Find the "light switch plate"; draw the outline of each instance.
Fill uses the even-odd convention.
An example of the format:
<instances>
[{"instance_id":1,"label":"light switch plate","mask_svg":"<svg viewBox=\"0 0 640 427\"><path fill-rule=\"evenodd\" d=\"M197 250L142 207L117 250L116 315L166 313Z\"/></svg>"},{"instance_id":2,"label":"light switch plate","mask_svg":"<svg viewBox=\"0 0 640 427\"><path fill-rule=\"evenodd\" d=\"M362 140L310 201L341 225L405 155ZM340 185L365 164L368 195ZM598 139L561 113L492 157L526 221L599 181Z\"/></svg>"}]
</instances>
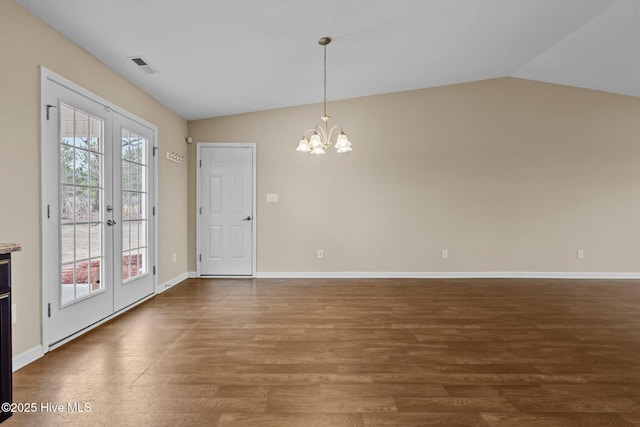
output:
<instances>
[{"instance_id":1,"label":"light switch plate","mask_svg":"<svg viewBox=\"0 0 640 427\"><path fill-rule=\"evenodd\" d=\"M267 193L266 196L266 202L272 203L274 202L278 202L278 194L276 193Z\"/></svg>"}]
</instances>

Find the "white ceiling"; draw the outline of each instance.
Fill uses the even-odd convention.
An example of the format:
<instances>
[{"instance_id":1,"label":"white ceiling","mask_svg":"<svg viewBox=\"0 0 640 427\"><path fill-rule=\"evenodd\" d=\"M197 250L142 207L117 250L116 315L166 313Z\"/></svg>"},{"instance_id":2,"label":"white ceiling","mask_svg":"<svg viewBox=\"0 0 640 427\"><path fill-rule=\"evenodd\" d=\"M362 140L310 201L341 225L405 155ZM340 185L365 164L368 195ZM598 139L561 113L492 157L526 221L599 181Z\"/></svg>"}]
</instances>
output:
<instances>
[{"instance_id":1,"label":"white ceiling","mask_svg":"<svg viewBox=\"0 0 640 427\"><path fill-rule=\"evenodd\" d=\"M197 0L14 0L168 107L188 120L322 102L322 48L317 42L321 36L330 36L335 40L328 48L328 99L333 100L510 76L640 96L640 0ZM143 55L160 72L151 75L140 71L127 57Z\"/></svg>"}]
</instances>

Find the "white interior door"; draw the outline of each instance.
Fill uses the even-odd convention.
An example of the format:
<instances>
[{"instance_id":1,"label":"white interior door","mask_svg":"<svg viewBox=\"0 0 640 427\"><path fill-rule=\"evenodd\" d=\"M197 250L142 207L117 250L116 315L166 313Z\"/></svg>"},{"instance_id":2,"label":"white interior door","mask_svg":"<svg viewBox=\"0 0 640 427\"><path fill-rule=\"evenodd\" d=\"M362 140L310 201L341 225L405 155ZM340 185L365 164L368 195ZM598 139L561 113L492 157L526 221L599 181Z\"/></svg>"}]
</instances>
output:
<instances>
[{"instance_id":1,"label":"white interior door","mask_svg":"<svg viewBox=\"0 0 640 427\"><path fill-rule=\"evenodd\" d=\"M200 239L199 270L201 275L253 275L254 241L254 146L200 146Z\"/></svg>"},{"instance_id":2,"label":"white interior door","mask_svg":"<svg viewBox=\"0 0 640 427\"><path fill-rule=\"evenodd\" d=\"M87 96L54 81L48 80L44 84L43 97L46 107L43 119L42 176L42 199L46 214L43 218L43 297L45 304L45 346L52 346L152 293L154 289L153 274L153 161L154 131L115 112Z\"/></svg>"}]
</instances>

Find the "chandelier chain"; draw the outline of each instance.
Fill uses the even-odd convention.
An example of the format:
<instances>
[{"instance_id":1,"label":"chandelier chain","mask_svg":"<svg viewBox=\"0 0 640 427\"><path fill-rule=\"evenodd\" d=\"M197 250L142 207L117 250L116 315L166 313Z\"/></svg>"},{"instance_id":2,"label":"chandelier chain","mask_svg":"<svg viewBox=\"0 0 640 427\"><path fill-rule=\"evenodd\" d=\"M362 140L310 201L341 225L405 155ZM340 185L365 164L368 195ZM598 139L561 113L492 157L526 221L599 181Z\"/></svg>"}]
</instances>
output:
<instances>
[{"instance_id":1,"label":"chandelier chain","mask_svg":"<svg viewBox=\"0 0 640 427\"><path fill-rule=\"evenodd\" d=\"M325 118L327 115L326 106L326 102L327 94L326 96L327 90L327 56L326 52L327 48L325 43L324 48L324 114Z\"/></svg>"}]
</instances>

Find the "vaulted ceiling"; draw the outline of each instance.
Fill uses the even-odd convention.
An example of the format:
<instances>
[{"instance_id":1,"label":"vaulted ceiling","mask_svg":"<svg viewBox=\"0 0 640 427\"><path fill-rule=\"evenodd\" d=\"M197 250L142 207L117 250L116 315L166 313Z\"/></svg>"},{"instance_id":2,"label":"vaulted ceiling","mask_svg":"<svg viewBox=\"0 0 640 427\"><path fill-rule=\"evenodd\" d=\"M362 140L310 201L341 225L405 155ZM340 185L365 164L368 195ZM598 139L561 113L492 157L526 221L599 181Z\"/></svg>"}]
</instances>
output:
<instances>
[{"instance_id":1,"label":"vaulted ceiling","mask_svg":"<svg viewBox=\"0 0 640 427\"><path fill-rule=\"evenodd\" d=\"M188 120L322 102L322 47L317 44L320 37L330 36L335 40L328 47L328 100L334 100L510 76L631 95L640 97L640 0L196 0L14 0L139 87ZM142 55L158 73L144 73L128 58Z\"/></svg>"}]
</instances>

